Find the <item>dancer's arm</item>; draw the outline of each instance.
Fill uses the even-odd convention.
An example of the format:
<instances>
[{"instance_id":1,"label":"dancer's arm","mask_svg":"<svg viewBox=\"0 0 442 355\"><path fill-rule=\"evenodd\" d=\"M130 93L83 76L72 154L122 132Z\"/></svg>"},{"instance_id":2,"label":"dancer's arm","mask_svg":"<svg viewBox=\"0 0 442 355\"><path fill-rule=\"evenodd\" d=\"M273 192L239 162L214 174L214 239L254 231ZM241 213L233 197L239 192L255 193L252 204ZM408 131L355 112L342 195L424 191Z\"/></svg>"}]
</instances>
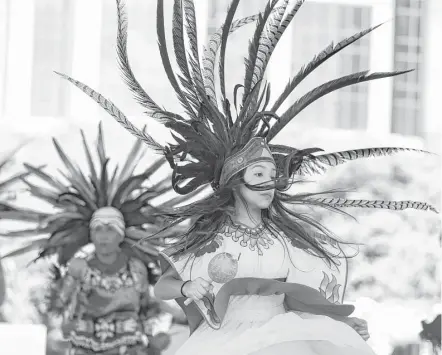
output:
<instances>
[{"instance_id":1,"label":"dancer's arm","mask_svg":"<svg viewBox=\"0 0 442 355\"><path fill-rule=\"evenodd\" d=\"M81 279L86 271L87 267L87 262L83 259L76 258L71 260L69 264L67 273L61 281L61 286L58 294L54 301L52 311L58 313L62 313L71 300L71 298L78 286Z\"/></svg>"},{"instance_id":2,"label":"dancer's arm","mask_svg":"<svg viewBox=\"0 0 442 355\"><path fill-rule=\"evenodd\" d=\"M195 300L199 300L211 292L213 286L207 281L202 278L198 278L191 281L182 281L176 271L170 267L163 274L155 285L154 292L157 297L162 300L168 300L186 297Z\"/></svg>"}]
</instances>

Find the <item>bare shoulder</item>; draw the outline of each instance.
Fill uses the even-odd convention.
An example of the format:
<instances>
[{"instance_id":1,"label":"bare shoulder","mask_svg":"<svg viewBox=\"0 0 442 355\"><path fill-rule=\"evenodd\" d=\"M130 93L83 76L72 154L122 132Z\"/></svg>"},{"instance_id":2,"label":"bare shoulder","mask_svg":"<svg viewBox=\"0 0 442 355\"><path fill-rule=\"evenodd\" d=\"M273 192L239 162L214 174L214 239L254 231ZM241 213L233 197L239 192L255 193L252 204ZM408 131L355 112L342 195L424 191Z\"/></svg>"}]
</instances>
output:
<instances>
[{"instance_id":1,"label":"bare shoulder","mask_svg":"<svg viewBox=\"0 0 442 355\"><path fill-rule=\"evenodd\" d=\"M86 271L88 267L87 261L85 259L81 258L74 258L69 262L68 267L68 273L72 276L76 278L81 278L84 274Z\"/></svg>"}]
</instances>

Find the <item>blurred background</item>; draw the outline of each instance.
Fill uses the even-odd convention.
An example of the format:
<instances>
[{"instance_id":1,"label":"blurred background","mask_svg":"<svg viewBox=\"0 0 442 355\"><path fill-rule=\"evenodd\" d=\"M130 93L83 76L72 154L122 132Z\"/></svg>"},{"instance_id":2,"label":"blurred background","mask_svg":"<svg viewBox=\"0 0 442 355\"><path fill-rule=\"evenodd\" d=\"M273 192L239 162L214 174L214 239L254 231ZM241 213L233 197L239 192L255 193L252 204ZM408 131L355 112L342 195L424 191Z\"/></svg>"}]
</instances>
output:
<instances>
[{"instance_id":1,"label":"blurred background","mask_svg":"<svg viewBox=\"0 0 442 355\"><path fill-rule=\"evenodd\" d=\"M416 69L405 75L350 87L324 97L306 108L275 140L300 148L315 146L330 151L380 146L405 146L441 153L441 127L440 84L442 80L440 35L442 31L442 0L307 0L284 35L270 62L266 77L271 82L273 95L277 95L297 71L328 45L369 27L385 22L380 28L330 59L306 79L293 94L293 101L313 87L343 75L362 70L383 71ZM143 126L162 143L170 139L169 134L145 115L121 80L116 60L116 6L114 0L20 0L0 0L0 156L26 142L0 179L17 171L23 162L45 165L52 171L61 166L51 142L51 137L57 137L70 156L81 162L85 160L80 145L80 127L90 137L95 135L98 122L102 120L108 154L119 161L126 155L134 139L88 97L53 72L61 72L87 84L111 100L139 127ZM428 212L410 211L399 212L350 210L358 222L324 213L319 216L343 239L364 244L358 257L352 261L346 300L356 305L358 315L368 320L372 336L370 343L378 355L420 355L433 353L431 343L420 340L421 320L431 322L441 311L440 267L441 218ZM370 199L416 200L428 202L440 208L441 166L438 157L410 154L351 163L331 170L312 185L312 189L352 188L358 191L350 195ZM3 322L19 324L45 324L48 331L47 354L61 354L62 345L57 328L39 309L40 298L46 285L48 264L44 262L25 267L36 254L2 261L6 283L6 300L0 312ZM129 23L129 54L133 70L147 92L170 111L182 112L163 71L156 41L156 0L126 0ZM248 25L233 34L227 48L227 90L232 94L234 85L243 80L244 70L243 58L255 25ZM222 26L229 0L195 0L200 45L207 43L209 36ZM253 15L264 8L266 0L241 0L236 18ZM171 355L188 334L185 325L173 325L174 341L166 353ZM18 185L7 196L18 203L35 207L22 186ZM21 244L19 238L13 242L0 237L0 255ZM171 26L172 0L166 0L166 24ZM171 302L170 310L179 320L182 316ZM10 227L0 223L0 232ZM154 158L148 154L145 162Z\"/></svg>"}]
</instances>

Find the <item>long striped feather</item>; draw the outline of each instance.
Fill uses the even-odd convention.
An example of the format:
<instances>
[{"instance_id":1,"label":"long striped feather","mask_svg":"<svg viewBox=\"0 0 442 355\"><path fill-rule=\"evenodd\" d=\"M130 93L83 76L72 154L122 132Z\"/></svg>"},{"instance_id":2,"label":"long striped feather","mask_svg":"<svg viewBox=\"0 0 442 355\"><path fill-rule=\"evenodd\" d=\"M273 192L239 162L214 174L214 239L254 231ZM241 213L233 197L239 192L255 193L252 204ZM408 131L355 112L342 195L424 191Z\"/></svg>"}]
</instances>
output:
<instances>
[{"instance_id":1,"label":"long striped feather","mask_svg":"<svg viewBox=\"0 0 442 355\"><path fill-rule=\"evenodd\" d=\"M386 156L390 156L398 153L405 152L413 152L431 154L435 154L424 150L402 147L376 147L374 148L369 148L350 150L331 153L323 154L316 155L314 159L323 164L327 165L331 167L339 165L347 162L348 161L354 160L362 158L368 158Z\"/></svg>"},{"instance_id":2,"label":"long striped feather","mask_svg":"<svg viewBox=\"0 0 442 355\"><path fill-rule=\"evenodd\" d=\"M370 148L366 148L320 154L312 156L305 156L301 165L295 173L297 175L304 175L322 174L330 167L334 167L345 163L349 161L365 158L370 158L386 156L390 156L404 152L412 152L430 154L435 154L424 150L402 147L374 147ZM273 148L271 152L275 151Z\"/></svg>"},{"instance_id":3,"label":"long striped feather","mask_svg":"<svg viewBox=\"0 0 442 355\"><path fill-rule=\"evenodd\" d=\"M299 84L312 72L327 60L342 50L350 45L373 31L383 24L379 24L379 25L369 28L358 33L339 42L335 46L333 42L323 50L319 53L306 65L302 67L299 71L289 82L286 86L282 93L279 97L275 102L271 110L276 111Z\"/></svg>"},{"instance_id":4,"label":"long striped feather","mask_svg":"<svg viewBox=\"0 0 442 355\"><path fill-rule=\"evenodd\" d=\"M257 81L262 80L267 66L270 60L272 54L283 34L304 2L306 0L298 0L294 6L284 18L283 17L286 11L288 4L288 0L285 0L284 4L278 12L272 17L270 22L266 31L266 36L270 40L263 46L266 51L266 53L263 59L263 62L261 67L256 68L255 72L256 78L253 80Z\"/></svg>"},{"instance_id":5,"label":"long striped feather","mask_svg":"<svg viewBox=\"0 0 442 355\"><path fill-rule=\"evenodd\" d=\"M328 205L335 208L353 207L364 208L388 209L393 210L403 210L408 209L425 210L425 211L429 210L436 213L439 213L437 209L431 205L423 202L413 201L394 201L372 200L356 200L340 198L309 198L297 202L309 204L310 203L318 203Z\"/></svg>"},{"instance_id":6,"label":"long striped feather","mask_svg":"<svg viewBox=\"0 0 442 355\"><path fill-rule=\"evenodd\" d=\"M95 101L111 115L118 122L127 130L136 137L141 140L149 146L149 148L153 150L158 153L163 153L163 147L151 137L151 136L135 127L119 109L109 100L105 98L100 94L86 85L78 81L73 79L67 75L56 72L56 73L76 86Z\"/></svg>"},{"instance_id":7,"label":"long striped feather","mask_svg":"<svg viewBox=\"0 0 442 355\"><path fill-rule=\"evenodd\" d=\"M186 80L191 81L191 77L187 61L184 33L183 29L184 29L183 15L182 4L182 0L174 0L173 15L173 21L172 34L174 49L175 54L177 63L183 75Z\"/></svg>"},{"instance_id":8,"label":"long striped feather","mask_svg":"<svg viewBox=\"0 0 442 355\"><path fill-rule=\"evenodd\" d=\"M161 109L145 91L134 75L130 65L127 50L127 31L128 25L127 16L125 12L125 6L123 0L116 0L118 20L117 41L117 58L125 83L132 92L137 102L139 103L149 111L157 111Z\"/></svg>"},{"instance_id":9,"label":"long striped feather","mask_svg":"<svg viewBox=\"0 0 442 355\"><path fill-rule=\"evenodd\" d=\"M216 59L221 42L222 34L222 26L213 34L211 36L207 46L204 48L203 61L204 76L203 77L205 84L205 88L207 93L212 101L216 104L215 77L215 69ZM245 25L255 21L258 17L258 15L254 15L237 20L235 20L232 24L229 32L231 33Z\"/></svg>"},{"instance_id":10,"label":"long striped feather","mask_svg":"<svg viewBox=\"0 0 442 355\"><path fill-rule=\"evenodd\" d=\"M245 61L245 65L246 69L245 72L244 87L243 104L244 104L248 96L256 83L257 82L253 83L253 78L256 66L261 66L263 58L260 54L263 50L262 45L260 48L260 42L267 20L271 14L273 9L276 4L277 0L273 0L268 2L264 12L259 15L255 30L254 35L252 39L249 43L248 53L248 57ZM266 54L263 52L263 56Z\"/></svg>"},{"instance_id":11,"label":"long striped feather","mask_svg":"<svg viewBox=\"0 0 442 355\"><path fill-rule=\"evenodd\" d=\"M199 54L198 39L196 20L195 8L193 0L183 0L183 4L186 21L185 27L187 32L191 53L191 61L192 65L191 65L194 82L200 92L206 95L205 90L201 67Z\"/></svg>"},{"instance_id":12,"label":"long striped feather","mask_svg":"<svg viewBox=\"0 0 442 355\"><path fill-rule=\"evenodd\" d=\"M281 22L286 11L289 0L284 0L283 4L276 12L273 8L273 13L269 16L269 20L266 26L265 30L262 34L259 40L258 55L259 61L256 62L252 79L252 87L260 80L262 80L268 63L275 47L283 33L286 27L281 27Z\"/></svg>"},{"instance_id":13,"label":"long striped feather","mask_svg":"<svg viewBox=\"0 0 442 355\"><path fill-rule=\"evenodd\" d=\"M175 76L170 60L168 53L166 39L165 35L164 12L164 0L157 0L157 33L158 43L160 54L162 60L163 66L169 81L175 91L178 98L180 102L185 109L189 116L193 117L195 114L187 99L182 91L180 86Z\"/></svg>"},{"instance_id":14,"label":"long striped feather","mask_svg":"<svg viewBox=\"0 0 442 355\"><path fill-rule=\"evenodd\" d=\"M199 106L197 92L195 89L193 81L189 69L188 60L186 52L184 29L184 24L182 4L183 0L175 0L173 8L172 27L172 34L175 57L179 68L182 74L183 75L178 75L178 79L185 90L184 94L195 111L197 112ZM196 118L196 116L192 116L192 118Z\"/></svg>"},{"instance_id":15,"label":"long striped feather","mask_svg":"<svg viewBox=\"0 0 442 355\"><path fill-rule=\"evenodd\" d=\"M283 5L276 10L270 17L270 20L267 26L264 36L261 36L259 46L265 50L258 51L264 54L262 61L262 65L260 66L257 65L253 74L253 80L252 85L256 84L260 80L263 78L267 65L274 50L286 27L281 27L281 22L283 18L286 11L289 0L284 0Z\"/></svg>"},{"instance_id":16,"label":"long striped feather","mask_svg":"<svg viewBox=\"0 0 442 355\"><path fill-rule=\"evenodd\" d=\"M227 42L233 20L235 14L240 0L232 0L230 7L229 7L225 21L222 27L221 44L220 50L219 69L219 75L221 94L221 98L224 111L225 109L226 100L225 81L225 57Z\"/></svg>"},{"instance_id":17,"label":"long striped feather","mask_svg":"<svg viewBox=\"0 0 442 355\"><path fill-rule=\"evenodd\" d=\"M409 72L413 70L407 70L405 71L381 72L369 74L369 71L364 71L344 76L334 80L332 80L321 85L310 91L299 99L289 107L289 109L281 115L280 120L278 120L270 130L267 139L269 143L290 121L304 109L312 103L323 96L341 88L360 83L372 80L398 76Z\"/></svg>"},{"instance_id":18,"label":"long striped feather","mask_svg":"<svg viewBox=\"0 0 442 355\"><path fill-rule=\"evenodd\" d=\"M203 77L206 91L210 98L212 102L216 103L215 76L215 71L216 59L221 44L223 27L220 27L216 32L211 35L209 40L207 46L204 47L203 56L203 69L204 73ZM229 33L232 33L238 29L246 25L256 21L258 18L259 14L254 14L256 15L249 16L233 21L230 28ZM276 8L272 11L279 11L281 8Z\"/></svg>"}]
</instances>

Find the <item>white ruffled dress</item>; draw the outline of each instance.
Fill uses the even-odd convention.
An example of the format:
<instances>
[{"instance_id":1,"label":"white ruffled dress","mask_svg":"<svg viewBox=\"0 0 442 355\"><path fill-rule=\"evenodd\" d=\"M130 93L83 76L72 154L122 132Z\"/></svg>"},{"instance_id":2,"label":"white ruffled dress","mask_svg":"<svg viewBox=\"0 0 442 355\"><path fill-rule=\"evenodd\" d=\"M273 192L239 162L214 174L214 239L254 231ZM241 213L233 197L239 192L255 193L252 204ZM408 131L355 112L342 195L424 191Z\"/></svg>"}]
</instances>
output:
<instances>
[{"instance_id":1,"label":"white ruffled dress","mask_svg":"<svg viewBox=\"0 0 442 355\"><path fill-rule=\"evenodd\" d=\"M202 322L178 351L176 355L300 355L375 355L372 350L356 331L346 324L325 316L291 311L287 312L284 303L284 294L274 294L269 296L249 295L231 296L220 329L213 329L206 321ZM300 282L296 275L301 273L303 260L307 260L305 252L291 246L285 237L278 238L272 237L275 242L266 248L258 244L252 251L249 244L243 246L225 235L221 235L222 245L213 253L207 253L184 266L185 260L178 261L174 265L184 281L201 277L209 281L208 270L208 263L217 254L227 252L236 257L240 256L236 278L251 277L274 279L285 278L287 282ZM222 284L213 283L216 295ZM258 246L262 251L262 255L258 255Z\"/></svg>"}]
</instances>

